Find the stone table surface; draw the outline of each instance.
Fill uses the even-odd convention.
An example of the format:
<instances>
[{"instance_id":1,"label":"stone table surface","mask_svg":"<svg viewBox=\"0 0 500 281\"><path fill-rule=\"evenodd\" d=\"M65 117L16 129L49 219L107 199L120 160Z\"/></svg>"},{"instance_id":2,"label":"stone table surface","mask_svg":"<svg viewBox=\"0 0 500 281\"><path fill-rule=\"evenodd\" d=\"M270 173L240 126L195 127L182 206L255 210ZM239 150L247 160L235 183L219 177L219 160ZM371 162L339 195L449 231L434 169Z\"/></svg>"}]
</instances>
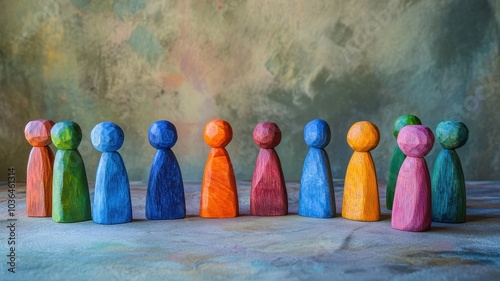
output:
<instances>
[{"instance_id":1,"label":"stone table surface","mask_svg":"<svg viewBox=\"0 0 500 281\"><path fill-rule=\"evenodd\" d=\"M184 219L167 221L149 221L144 218L146 185L134 182L131 187L134 222L117 225L98 225L91 221L75 223L55 223L49 218L27 218L25 211L25 187L18 183L16 190L16 253L16 274L8 273L8 237L7 187L4 182L0 187L0 218L2 222L0 245L0 280L233 280L450 280L500 280L500 182L467 182L467 222L462 224L433 223L431 231L420 233L404 232L391 229L389 212L385 207L385 182L379 183L383 219L378 222L360 222L347 220L340 217L343 181L335 181L337 217L330 219L318 219L297 216L299 182L287 182L291 214L281 217L249 217L249 196L250 182L240 180L238 184L241 216L233 219L205 219L198 217L200 182L186 182L185 186L188 216Z\"/></svg>"}]
</instances>

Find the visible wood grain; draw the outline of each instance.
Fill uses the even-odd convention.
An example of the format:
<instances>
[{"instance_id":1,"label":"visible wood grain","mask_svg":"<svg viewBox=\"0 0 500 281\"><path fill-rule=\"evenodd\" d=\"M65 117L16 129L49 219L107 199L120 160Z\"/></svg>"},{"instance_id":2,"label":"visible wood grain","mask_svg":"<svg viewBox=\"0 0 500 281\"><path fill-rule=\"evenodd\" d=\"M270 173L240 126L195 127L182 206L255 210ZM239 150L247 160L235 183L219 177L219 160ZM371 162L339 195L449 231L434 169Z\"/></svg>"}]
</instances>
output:
<instances>
[{"instance_id":1,"label":"visible wood grain","mask_svg":"<svg viewBox=\"0 0 500 281\"><path fill-rule=\"evenodd\" d=\"M397 178L402 164L406 158L406 156L397 145L393 151L391 160L389 170L386 189L386 206L388 210L392 210Z\"/></svg>"},{"instance_id":2,"label":"visible wood grain","mask_svg":"<svg viewBox=\"0 0 500 281\"><path fill-rule=\"evenodd\" d=\"M461 223L466 221L466 195L465 180L460 160L455 150L443 149L436 159L432 175L432 221L450 223Z\"/></svg>"},{"instance_id":3,"label":"visible wood grain","mask_svg":"<svg viewBox=\"0 0 500 281\"><path fill-rule=\"evenodd\" d=\"M430 179L427 165L424 158L407 157L401 167L397 182L393 208L392 213L392 227L399 230L420 232L429 230L431 226L431 198Z\"/></svg>"},{"instance_id":4,"label":"visible wood grain","mask_svg":"<svg viewBox=\"0 0 500 281\"><path fill-rule=\"evenodd\" d=\"M398 145L402 151L407 156L402 165L397 180L392 215L391 224L394 229L419 232L429 230L431 226L431 192L430 177L427 165L424 156L427 155L432 148L434 141L434 135L430 129L421 125L409 125L401 129L397 139Z\"/></svg>"},{"instance_id":5,"label":"visible wood grain","mask_svg":"<svg viewBox=\"0 0 500 281\"><path fill-rule=\"evenodd\" d=\"M77 148L80 143L82 136L81 130L78 124L72 121L63 121L55 124L51 131L52 141L59 150L57 151L54 162L53 181L53 196L52 219L57 222L77 222L91 219L91 208L88 183L83 160Z\"/></svg>"},{"instance_id":6,"label":"visible wood grain","mask_svg":"<svg viewBox=\"0 0 500 281\"><path fill-rule=\"evenodd\" d=\"M281 132L279 128L275 123L269 122L264 122L258 124L254 130L253 135L254 142L261 148L257 158L253 176L250 197L250 213L255 216L281 216L288 214L288 197L281 165L278 155L274 149L281 141Z\"/></svg>"},{"instance_id":7,"label":"visible wood grain","mask_svg":"<svg viewBox=\"0 0 500 281\"><path fill-rule=\"evenodd\" d=\"M199 213L201 217L212 218L227 218L239 216L238 195L233 167L229 155L224 147L232 140L232 129L229 123L223 120L213 120L206 125L204 132L204 138L206 143L212 147L207 159L203 176L200 200L200 209Z\"/></svg>"},{"instance_id":8,"label":"visible wood grain","mask_svg":"<svg viewBox=\"0 0 500 281\"><path fill-rule=\"evenodd\" d=\"M33 147L30 153L27 166L26 199L26 211L28 216L33 217L50 217L52 214L52 183L54 155L49 145L51 141L50 131L54 124L52 120L38 119L29 122L25 128L25 136L27 140Z\"/></svg>"},{"instance_id":9,"label":"visible wood grain","mask_svg":"<svg viewBox=\"0 0 500 281\"><path fill-rule=\"evenodd\" d=\"M363 221L376 221L380 220L380 205L378 191L378 186L375 167L373 160L369 151L374 149L378 145L380 137L378 129L374 124L366 121L361 121L352 125L347 135L347 142L354 151L347 168L344 186L344 190L342 210L342 216L347 219Z\"/></svg>"},{"instance_id":10,"label":"visible wood grain","mask_svg":"<svg viewBox=\"0 0 500 281\"><path fill-rule=\"evenodd\" d=\"M200 203L200 216L208 218L226 218L235 217L239 215L238 197L235 177L232 165L227 152L224 148L212 148L208 156L203 176Z\"/></svg>"},{"instance_id":11,"label":"visible wood grain","mask_svg":"<svg viewBox=\"0 0 500 281\"><path fill-rule=\"evenodd\" d=\"M443 149L439 154L434 164L434 169L432 175L432 220L436 222L455 223L461 223L466 221L466 199L465 178L460 159L455 149L462 147L467 142L469 135L469 131L464 123L457 121L443 121L437 126L436 133L437 138Z\"/></svg>"},{"instance_id":12,"label":"visible wood grain","mask_svg":"<svg viewBox=\"0 0 500 281\"><path fill-rule=\"evenodd\" d=\"M387 181L386 190L386 206L388 210L392 209L396 184L399 171L402 164L406 157L397 144L393 151L391 159ZM402 128L408 125L420 125L421 123L420 119L416 116L412 115L404 115L397 117L393 124L393 134L397 140L397 138L399 133Z\"/></svg>"},{"instance_id":13,"label":"visible wood grain","mask_svg":"<svg viewBox=\"0 0 500 281\"><path fill-rule=\"evenodd\" d=\"M123 160L117 151L122 145L124 140L124 136L123 132L119 126L110 122L103 122L96 125L91 132L91 137L94 147L102 153L97 169L95 186L94 199L92 209L92 216L94 222L102 224L115 224L132 222L132 209L129 180Z\"/></svg>"},{"instance_id":14,"label":"visible wood grain","mask_svg":"<svg viewBox=\"0 0 500 281\"><path fill-rule=\"evenodd\" d=\"M315 119L306 124L304 131L304 139L306 143L310 148L308 153L304 161L300 185L298 214L302 216L321 218L330 218L336 215L335 197L330 164L328 155L324 149L330 141L331 135L330 129L326 121L319 119Z\"/></svg>"},{"instance_id":15,"label":"visible wood grain","mask_svg":"<svg viewBox=\"0 0 500 281\"><path fill-rule=\"evenodd\" d=\"M148 138L152 146L158 149L153 159L149 177L146 199L146 218L153 220L158 220L179 219L185 217L186 211L184 188L181 171L177 160L171 149L177 141L177 132L175 126L171 123L165 120L161 120L152 124L149 130Z\"/></svg>"},{"instance_id":16,"label":"visible wood grain","mask_svg":"<svg viewBox=\"0 0 500 281\"><path fill-rule=\"evenodd\" d=\"M33 147L29 156L27 169L26 198L26 207L27 215L31 217L48 217L52 216L52 179L53 173L54 155L51 149L48 147Z\"/></svg>"},{"instance_id":17,"label":"visible wood grain","mask_svg":"<svg viewBox=\"0 0 500 281\"><path fill-rule=\"evenodd\" d=\"M300 185L298 214L302 216L321 218L330 218L336 215L335 197L330 165L327 153L324 149L311 148L306 156L302 173Z\"/></svg>"}]
</instances>

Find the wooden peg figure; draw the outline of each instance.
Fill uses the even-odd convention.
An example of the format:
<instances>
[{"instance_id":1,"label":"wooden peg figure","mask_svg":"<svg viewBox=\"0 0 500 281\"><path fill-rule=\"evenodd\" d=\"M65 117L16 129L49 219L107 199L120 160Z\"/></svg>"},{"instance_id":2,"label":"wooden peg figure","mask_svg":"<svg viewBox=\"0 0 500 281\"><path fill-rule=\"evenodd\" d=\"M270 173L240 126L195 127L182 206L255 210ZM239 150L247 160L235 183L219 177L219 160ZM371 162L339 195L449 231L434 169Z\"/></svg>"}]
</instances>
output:
<instances>
[{"instance_id":1,"label":"wooden peg figure","mask_svg":"<svg viewBox=\"0 0 500 281\"><path fill-rule=\"evenodd\" d=\"M170 122L166 120L161 120L154 123L150 126L148 136L150 144L157 150L152 162L149 178L146 200L146 218L152 220L164 220L184 218L186 213L185 198L184 189L181 171L177 160L171 148L175 145L178 137L175 126Z\"/></svg>"},{"instance_id":2,"label":"wooden peg figure","mask_svg":"<svg viewBox=\"0 0 500 281\"><path fill-rule=\"evenodd\" d=\"M392 210L394 195L398 174L401 166L406 157L397 144L396 145L392 154L387 182L386 191L386 206L388 210ZM403 115L398 117L395 121L393 125L393 133L396 139L397 139L399 133L402 128L407 125L421 125L421 121L417 116L411 115Z\"/></svg>"},{"instance_id":3,"label":"wooden peg figure","mask_svg":"<svg viewBox=\"0 0 500 281\"><path fill-rule=\"evenodd\" d=\"M364 221L380 221L380 207L377 180L375 166L370 151L374 149L379 143L379 129L373 124L366 121L361 121L352 125L347 134L347 141L349 145L354 151L347 168L344 186L344 192L342 210L342 215L345 219Z\"/></svg>"},{"instance_id":4,"label":"wooden peg figure","mask_svg":"<svg viewBox=\"0 0 500 281\"><path fill-rule=\"evenodd\" d=\"M212 147L207 159L204 172L202 183L200 203L200 216L207 218L226 218L235 217L239 215L238 196L235 177L232 164L228 153L225 148L232 138L232 129L229 123L223 120L213 120L206 125L204 132L204 139L207 144Z\"/></svg>"},{"instance_id":5,"label":"wooden peg figure","mask_svg":"<svg viewBox=\"0 0 500 281\"><path fill-rule=\"evenodd\" d=\"M51 141L50 131L54 124L52 120L38 119L29 122L25 128L25 136L29 144L33 147L30 153L28 161L27 170L26 195L26 212L29 217L50 217L52 214L52 179L53 173L54 155L49 145Z\"/></svg>"},{"instance_id":6,"label":"wooden peg figure","mask_svg":"<svg viewBox=\"0 0 500 281\"><path fill-rule=\"evenodd\" d=\"M82 157L77 149L82 139L82 132L80 126L76 123L72 121L63 121L55 124L51 130L51 136L53 144L58 148L54 161L53 182L53 196L52 219L57 222L75 222L91 220L91 210L89 190L84 163Z\"/></svg>"},{"instance_id":7,"label":"wooden peg figure","mask_svg":"<svg viewBox=\"0 0 500 281\"><path fill-rule=\"evenodd\" d=\"M275 123L269 122L262 122L257 125L253 132L253 138L255 143L260 147L260 151L258 155L252 181L250 199L250 214L256 216L282 216L288 214L288 203L286 186L279 157L274 148L281 142L281 132L279 128Z\"/></svg>"},{"instance_id":8,"label":"wooden peg figure","mask_svg":"<svg viewBox=\"0 0 500 281\"><path fill-rule=\"evenodd\" d=\"M448 223L461 223L465 222L466 216L466 197L465 180L460 159L455 149L462 147L468 141L469 131L464 123L457 121L444 121L437 126L436 133L437 138L443 149L439 154L435 162L431 180L432 192L432 221Z\"/></svg>"},{"instance_id":9,"label":"wooden peg figure","mask_svg":"<svg viewBox=\"0 0 500 281\"><path fill-rule=\"evenodd\" d=\"M102 153L97 169L95 187L93 206L92 207L93 221L100 224L115 224L132 222L132 209L129 180L124 163L121 156L117 151L122 145L124 141L124 134L121 128L116 124L109 122L103 122L96 125L91 132L91 140L94 147Z\"/></svg>"},{"instance_id":10,"label":"wooden peg figure","mask_svg":"<svg viewBox=\"0 0 500 281\"><path fill-rule=\"evenodd\" d=\"M402 151L407 156L402 165L397 180L391 222L393 228L398 230L419 232L429 230L431 225L431 191L429 171L425 160L423 157L429 153L432 148L434 141L434 136L431 130L427 127L420 125L408 125L401 129L397 139L398 144Z\"/></svg>"},{"instance_id":11,"label":"wooden peg figure","mask_svg":"<svg viewBox=\"0 0 500 281\"><path fill-rule=\"evenodd\" d=\"M298 214L302 216L321 218L330 218L335 216L336 209L335 204L335 198L331 170L328 155L324 149L330 143L331 134L329 125L324 120L316 119L309 122L304 129L304 139L306 143L310 148L304 162L300 185L299 200L299 207Z\"/></svg>"}]
</instances>

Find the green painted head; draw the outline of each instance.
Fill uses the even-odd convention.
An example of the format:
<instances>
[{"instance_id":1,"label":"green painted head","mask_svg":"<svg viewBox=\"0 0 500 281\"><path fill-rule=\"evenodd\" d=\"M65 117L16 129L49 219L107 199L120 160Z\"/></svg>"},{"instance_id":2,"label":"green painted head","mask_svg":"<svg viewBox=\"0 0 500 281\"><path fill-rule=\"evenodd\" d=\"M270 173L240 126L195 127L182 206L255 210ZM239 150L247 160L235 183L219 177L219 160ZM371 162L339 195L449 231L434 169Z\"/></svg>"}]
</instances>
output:
<instances>
[{"instance_id":1,"label":"green painted head","mask_svg":"<svg viewBox=\"0 0 500 281\"><path fill-rule=\"evenodd\" d=\"M393 126L393 133L396 138L397 138L400 131L404 126L411 125L421 125L421 121L420 120L417 116L411 115L403 115L401 116L400 116L394 121Z\"/></svg>"},{"instance_id":2,"label":"green painted head","mask_svg":"<svg viewBox=\"0 0 500 281\"><path fill-rule=\"evenodd\" d=\"M444 121L439 123L436 130L436 135L438 140L442 147L449 149L456 149L461 147L467 142L469 135L469 131L465 124L461 122L457 121Z\"/></svg>"},{"instance_id":3,"label":"green painted head","mask_svg":"<svg viewBox=\"0 0 500 281\"><path fill-rule=\"evenodd\" d=\"M77 149L82 139L82 132L80 126L76 122L72 121L63 121L57 123L52 127L51 132L51 138L54 145L59 149L64 150Z\"/></svg>"}]
</instances>

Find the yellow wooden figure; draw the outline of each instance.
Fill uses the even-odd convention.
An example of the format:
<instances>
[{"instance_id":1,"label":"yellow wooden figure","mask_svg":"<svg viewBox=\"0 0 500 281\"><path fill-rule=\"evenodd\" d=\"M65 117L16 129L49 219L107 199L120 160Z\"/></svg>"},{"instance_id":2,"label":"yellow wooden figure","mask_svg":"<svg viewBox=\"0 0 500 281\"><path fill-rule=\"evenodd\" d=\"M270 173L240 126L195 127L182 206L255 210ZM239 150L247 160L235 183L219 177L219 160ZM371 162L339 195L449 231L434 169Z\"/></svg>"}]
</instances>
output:
<instances>
[{"instance_id":1,"label":"yellow wooden figure","mask_svg":"<svg viewBox=\"0 0 500 281\"><path fill-rule=\"evenodd\" d=\"M378 145L380 137L378 128L372 123L365 121L361 121L352 125L347 134L347 141L349 145L354 151L347 168L344 186L344 190L342 210L342 217L352 220L367 221L380 221L380 207L377 180L375 166L370 151Z\"/></svg>"}]
</instances>

